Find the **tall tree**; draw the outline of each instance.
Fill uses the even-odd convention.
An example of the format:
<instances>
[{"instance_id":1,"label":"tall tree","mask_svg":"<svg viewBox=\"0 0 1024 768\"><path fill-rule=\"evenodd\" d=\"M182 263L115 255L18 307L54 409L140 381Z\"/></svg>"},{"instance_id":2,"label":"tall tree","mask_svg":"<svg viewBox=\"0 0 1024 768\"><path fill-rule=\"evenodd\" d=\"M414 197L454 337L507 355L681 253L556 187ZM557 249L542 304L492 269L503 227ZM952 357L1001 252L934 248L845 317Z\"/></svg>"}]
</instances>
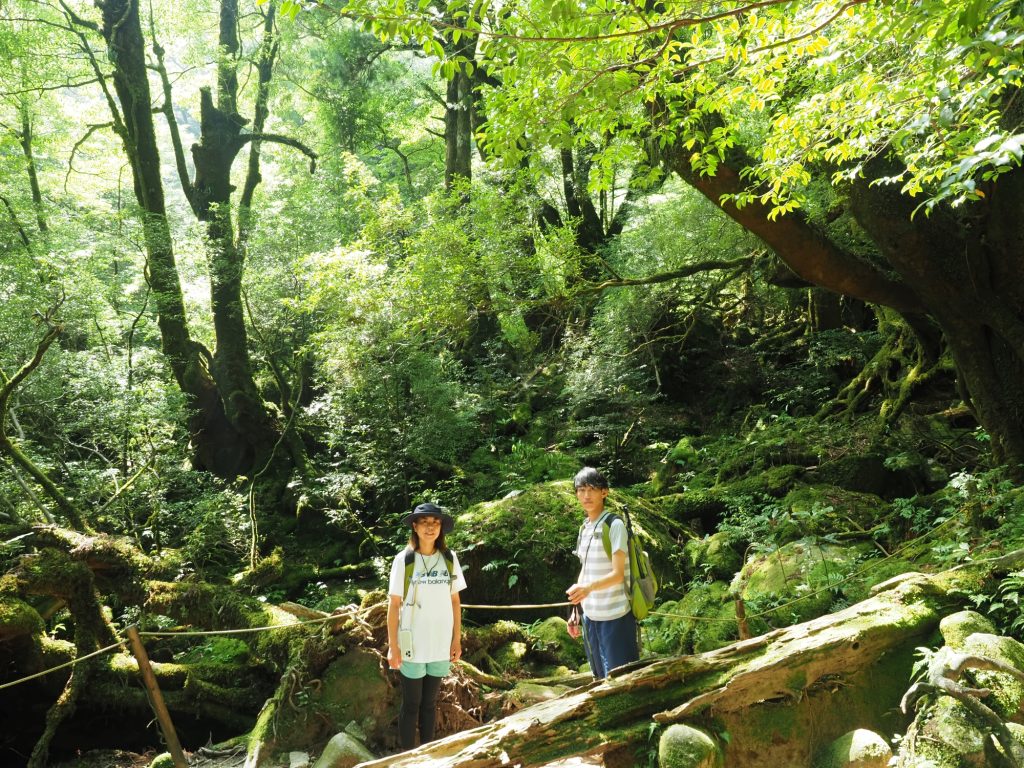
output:
<instances>
[{"instance_id":1,"label":"tall tree","mask_svg":"<svg viewBox=\"0 0 1024 768\"><path fill-rule=\"evenodd\" d=\"M201 139L193 148L195 179L190 181L173 113L170 88L159 44L153 47L165 85L163 109L169 120L182 187L196 216L207 225L212 308L216 345L212 353L192 335L186 314L168 218L146 61L146 44L137 0L108 0L98 4L103 18L98 25L62 6L83 50L87 52L111 110L114 130L121 138L131 168L135 197L141 209L149 278L164 352L177 382L191 406L189 426L195 465L229 479L267 464L282 430L271 416L257 390L250 362L241 293L245 239L236 240L231 209L231 167L243 146L254 144L243 201L247 217L259 176L258 147L260 141L277 141L306 149L299 142L283 137L241 130L247 122L238 115L238 6L233 0L221 4L219 41L222 52L218 69L216 102L209 89L201 92L200 113ZM260 49L256 119L261 123L266 119L267 86L276 49L272 38L274 6L264 11L264 43ZM109 53L113 90L107 89L108 73L93 51L87 34L92 30L101 33Z\"/></svg>"}]
</instances>

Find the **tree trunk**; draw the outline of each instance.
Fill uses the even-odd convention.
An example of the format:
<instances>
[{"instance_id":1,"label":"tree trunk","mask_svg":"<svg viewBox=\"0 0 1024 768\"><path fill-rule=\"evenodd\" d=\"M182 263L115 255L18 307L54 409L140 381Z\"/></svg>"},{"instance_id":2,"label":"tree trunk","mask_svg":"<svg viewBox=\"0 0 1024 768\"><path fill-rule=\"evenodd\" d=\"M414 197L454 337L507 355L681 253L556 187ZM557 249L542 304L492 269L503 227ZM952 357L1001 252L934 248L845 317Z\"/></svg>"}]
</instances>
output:
<instances>
[{"instance_id":1,"label":"tree trunk","mask_svg":"<svg viewBox=\"0 0 1024 768\"><path fill-rule=\"evenodd\" d=\"M797 212L770 220L767 207L755 201L740 209L722 196L743 192L745 185L735 167L723 162L713 178L693 172L686 154L676 148L670 159L671 168L742 226L762 238L795 273L807 281L845 295L897 309L911 322L915 314L928 314L940 328L950 348L962 384L977 419L990 436L993 459L1024 478L1024 287L1019 279L1024 270L1024 171L1017 169L989 185L986 198L961 215L940 207L927 214L915 211L916 203L901 193L896 185L871 183L899 171L892 161L879 159L867 165L851 196L850 207L859 224L866 230L895 275L890 274L838 246Z\"/></svg>"},{"instance_id":2,"label":"tree trunk","mask_svg":"<svg viewBox=\"0 0 1024 768\"><path fill-rule=\"evenodd\" d=\"M911 217L916 204L892 185L872 185L865 179L856 185L850 202L854 214L907 285L911 287L942 330L978 420L990 436L993 458L1020 476L1024 470L1024 289L1019 282L1024 266L1024 219L1020 216L1024 198L1024 173L1018 170L1006 175L990 189L985 201L975 204L967 220L941 208ZM892 171L879 160L866 169L870 179Z\"/></svg>"},{"instance_id":3,"label":"tree trunk","mask_svg":"<svg viewBox=\"0 0 1024 768\"><path fill-rule=\"evenodd\" d=\"M467 74L464 66L460 66L447 84L444 124L445 150L445 190L450 191L461 179L468 183L471 179L473 143L472 134L474 101L473 90L474 78ZM473 61L477 44L477 35L464 34L453 53Z\"/></svg>"},{"instance_id":4,"label":"tree trunk","mask_svg":"<svg viewBox=\"0 0 1024 768\"><path fill-rule=\"evenodd\" d=\"M19 110L21 121L21 129L19 135L19 139L26 162L26 166L33 203L35 209L37 226L40 232L44 233L48 230L42 194L38 178L33 149L33 128L27 98L23 96L19 103Z\"/></svg>"},{"instance_id":5,"label":"tree trunk","mask_svg":"<svg viewBox=\"0 0 1024 768\"><path fill-rule=\"evenodd\" d=\"M197 468L206 469L225 477L233 477L245 468L241 458L246 452L245 444L226 416L218 387L210 371L211 360L208 351L190 336L166 211L158 150L152 114L152 106L138 6L136 0L109 0L101 5L103 13L102 33L107 42L114 65L113 81L122 113L115 122L122 137L132 170L135 195L143 213L143 225L149 279L157 312L163 350L179 386L188 399L190 408L189 430L193 445L193 460Z\"/></svg>"},{"instance_id":6,"label":"tree trunk","mask_svg":"<svg viewBox=\"0 0 1024 768\"><path fill-rule=\"evenodd\" d=\"M606 239L603 225L591 198L588 188L590 167L590 149L581 149L576 153L570 148L561 150L560 154L563 186L567 213L576 221L576 242L581 249L593 253ZM595 280L601 276L592 269L585 275L588 279Z\"/></svg>"}]
</instances>

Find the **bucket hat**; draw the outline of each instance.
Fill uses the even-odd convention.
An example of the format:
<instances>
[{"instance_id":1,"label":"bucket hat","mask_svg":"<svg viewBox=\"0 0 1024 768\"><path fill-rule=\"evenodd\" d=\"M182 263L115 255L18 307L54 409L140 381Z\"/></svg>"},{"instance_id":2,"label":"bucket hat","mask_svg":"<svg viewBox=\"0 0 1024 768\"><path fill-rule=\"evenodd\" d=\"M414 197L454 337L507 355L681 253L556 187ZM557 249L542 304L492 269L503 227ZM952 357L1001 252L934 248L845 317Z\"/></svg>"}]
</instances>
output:
<instances>
[{"instance_id":1,"label":"bucket hat","mask_svg":"<svg viewBox=\"0 0 1024 768\"><path fill-rule=\"evenodd\" d=\"M424 517L436 517L440 519L442 524L442 531L446 534L453 530L455 522L453 517L436 504L428 502L420 504L410 513L403 518L403 524L411 526L415 520Z\"/></svg>"}]
</instances>

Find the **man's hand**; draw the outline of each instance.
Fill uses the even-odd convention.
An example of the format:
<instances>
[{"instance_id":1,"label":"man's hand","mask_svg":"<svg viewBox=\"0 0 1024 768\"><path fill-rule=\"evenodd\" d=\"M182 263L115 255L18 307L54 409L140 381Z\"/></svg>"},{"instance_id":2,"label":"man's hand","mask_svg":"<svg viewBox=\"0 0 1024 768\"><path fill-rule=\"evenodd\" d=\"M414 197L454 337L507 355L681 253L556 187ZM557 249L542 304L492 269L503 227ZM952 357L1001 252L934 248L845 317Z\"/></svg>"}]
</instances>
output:
<instances>
[{"instance_id":1,"label":"man's hand","mask_svg":"<svg viewBox=\"0 0 1024 768\"><path fill-rule=\"evenodd\" d=\"M592 587L588 585L576 583L566 590L570 602L575 605L581 603L592 591Z\"/></svg>"},{"instance_id":2,"label":"man's hand","mask_svg":"<svg viewBox=\"0 0 1024 768\"><path fill-rule=\"evenodd\" d=\"M450 660L453 662L460 661L462 652L460 638L455 637L451 643L450 654Z\"/></svg>"}]
</instances>

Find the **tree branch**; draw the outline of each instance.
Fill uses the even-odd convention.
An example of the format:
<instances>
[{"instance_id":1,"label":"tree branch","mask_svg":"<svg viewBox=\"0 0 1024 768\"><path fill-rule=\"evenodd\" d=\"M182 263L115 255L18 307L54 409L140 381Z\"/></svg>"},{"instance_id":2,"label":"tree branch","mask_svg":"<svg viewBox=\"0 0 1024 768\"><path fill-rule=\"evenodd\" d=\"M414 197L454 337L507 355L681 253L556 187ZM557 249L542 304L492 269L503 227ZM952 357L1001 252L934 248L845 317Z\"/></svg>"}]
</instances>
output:
<instances>
[{"instance_id":1,"label":"tree branch","mask_svg":"<svg viewBox=\"0 0 1024 768\"><path fill-rule=\"evenodd\" d=\"M26 231L20 222L13 206L7 197L0 195L0 200L6 208L13 223L18 232L20 238L27 249L31 250L31 242Z\"/></svg>"},{"instance_id":2,"label":"tree branch","mask_svg":"<svg viewBox=\"0 0 1024 768\"><path fill-rule=\"evenodd\" d=\"M239 136L239 142L243 144L251 141L269 142L283 144L297 149L310 158L310 174L315 173L318 154L309 148L303 143L296 139L278 134L266 133L250 133Z\"/></svg>"},{"instance_id":3,"label":"tree branch","mask_svg":"<svg viewBox=\"0 0 1024 768\"><path fill-rule=\"evenodd\" d=\"M49 477L14 444L6 433L6 423L9 399L15 390L41 363L48 349L61 333L63 326L51 324L50 316L55 308L42 319L47 325L47 331L37 345L33 358L27 362L10 378L0 372L3 385L0 389L0 450L11 458L13 462L30 474L56 503L66 518L77 531L86 532L90 530L81 512L73 502L65 496Z\"/></svg>"},{"instance_id":4,"label":"tree branch","mask_svg":"<svg viewBox=\"0 0 1024 768\"><path fill-rule=\"evenodd\" d=\"M573 293L580 295L599 293L611 288L658 284L692 276L699 273L718 270L733 270L749 268L754 262L754 257L750 256L742 259L726 260L711 260L689 265L681 269L640 278L624 278L604 281L600 283L588 285L579 288Z\"/></svg>"}]
</instances>

